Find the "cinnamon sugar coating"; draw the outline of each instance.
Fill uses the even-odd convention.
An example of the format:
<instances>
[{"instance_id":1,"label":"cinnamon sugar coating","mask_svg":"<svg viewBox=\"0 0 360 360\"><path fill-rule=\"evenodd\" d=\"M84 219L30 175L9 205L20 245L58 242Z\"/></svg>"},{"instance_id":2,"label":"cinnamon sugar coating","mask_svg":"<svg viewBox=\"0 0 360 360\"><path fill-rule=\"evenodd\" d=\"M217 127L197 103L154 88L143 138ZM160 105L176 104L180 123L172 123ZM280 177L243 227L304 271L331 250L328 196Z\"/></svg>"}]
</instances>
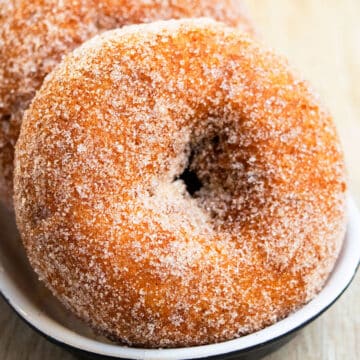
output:
<instances>
[{"instance_id":1,"label":"cinnamon sugar coating","mask_svg":"<svg viewBox=\"0 0 360 360\"><path fill-rule=\"evenodd\" d=\"M107 32L87 42L73 52L48 76L25 116L16 150L15 173L15 207L18 225L31 263L41 279L67 307L94 328L120 343L149 347L173 347L206 344L231 339L256 331L285 317L312 299L322 287L332 269L342 244L345 228L345 182L343 157L332 119L306 82L291 70L285 60L260 46L244 33L207 19L157 22L147 25L135 25ZM195 173L202 186L190 197L181 176L185 168Z\"/></svg>"},{"instance_id":2,"label":"cinnamon sugar coating","mask_svg":"<svg viewBox=\"0 0 360 360\"><path fill-rule=\"evenodd\" d=\"M24 112L42 83L44 78L55 66L63 56L88 39L106 30L118 28L124 25L176 18L207 16L251 32L252 28L238 0L75 0L0 0L0 199L12 208L13 167L14 147L17 140Z\"/></svg>"}]
</instances>

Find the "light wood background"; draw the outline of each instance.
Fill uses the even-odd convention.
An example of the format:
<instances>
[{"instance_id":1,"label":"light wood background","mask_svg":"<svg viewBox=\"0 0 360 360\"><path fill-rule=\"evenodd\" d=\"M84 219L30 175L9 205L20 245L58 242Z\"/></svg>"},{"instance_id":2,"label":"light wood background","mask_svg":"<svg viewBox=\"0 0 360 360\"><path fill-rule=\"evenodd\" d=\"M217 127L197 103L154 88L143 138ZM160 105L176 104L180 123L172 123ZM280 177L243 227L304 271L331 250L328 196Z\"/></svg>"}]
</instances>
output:
<instances>
[{"instance_id":1,"label":"light wood background","mask_svg":"<svg viewBox=\"0 0 360 360\"><path fill-rule=\"evenodd\" d=\"M302 71L305 77L312 81L324 100L331 109L336 120L347 158L349 174L352 190L360 206L360 50L360 0L246 0L250 13L258 24L259 31L265 42L289 57L292 63ZM333 360L337 359L352 360L360 359L360 274L358 274L350 288L336 304L319 319L310 325L288 344L270 356L265 360ZM0 360L76 360L73 356L46 341L20 321L4 302L0 299Z\"/></svg>"}]
</instances>

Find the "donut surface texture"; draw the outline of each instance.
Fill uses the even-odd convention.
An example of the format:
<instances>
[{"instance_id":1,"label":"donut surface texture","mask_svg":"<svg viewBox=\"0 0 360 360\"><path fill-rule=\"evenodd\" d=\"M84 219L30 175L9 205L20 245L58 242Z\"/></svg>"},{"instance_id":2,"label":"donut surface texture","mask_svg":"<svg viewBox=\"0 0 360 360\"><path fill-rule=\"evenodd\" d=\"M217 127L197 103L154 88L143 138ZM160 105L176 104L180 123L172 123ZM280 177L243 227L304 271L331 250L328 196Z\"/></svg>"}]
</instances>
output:
<instances>
[{"instance_id":1,"label":"donut surface texture","mask_svg":"<svg viewBox=\"0 0 360 360\"><path fill-rule=\"evenodd\" d=\"M235 338L262 328L286 316L314 297L322 287L332 269L342 244L345 227L345 181L343 157L332 119L307 84L292 71L284 59L263 48L244 33L208 19L157 22L147 25L135 25L107 32L87 42L72 53L48 76L27 112L16 148L15 173L15 207L18 224L31 264L44 282L65 305L94 328L121 343L149 347L173 347L206 344Z\"/></svg>"},{"instance_id":2,"label":"donut surface texture","mask_svg":"<svg viewBox=\"0 0 360 360\"><path fill-rule=\"evenodd\" d=\"M17 140L24 111L27 109L36 91L41 85L45 76L51 71L64 55L95 35L107 30L117 28L127 24L133 24L175 18L208 16L232 26L236 26L246 31L252 31L251 25L245 16L238 0L92 0L0 0L0 199L12 209L13 181L13 168L14 146Z\"/></svg>"}]
</instances>

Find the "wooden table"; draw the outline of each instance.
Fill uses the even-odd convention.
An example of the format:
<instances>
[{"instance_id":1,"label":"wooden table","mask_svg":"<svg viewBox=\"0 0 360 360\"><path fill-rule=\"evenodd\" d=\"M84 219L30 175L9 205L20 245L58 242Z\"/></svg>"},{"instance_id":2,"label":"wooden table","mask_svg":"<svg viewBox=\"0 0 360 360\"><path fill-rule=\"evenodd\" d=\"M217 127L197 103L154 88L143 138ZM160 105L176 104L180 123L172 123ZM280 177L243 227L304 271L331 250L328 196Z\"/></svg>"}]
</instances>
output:
<instances>
[{"instance_id":1,"label":"wooden table","mask_svg":"<svg viewBox=\"0 0 360 360\"><path fill-rule=\"evenodd\" d=\"M346 153L352 190L360 206L360 36L360 0L247 0L250 12L256 21L265 42L288 56L293 64L302 70L305 77L310 79L332 111L336 120ZM334 360L338 359L353 360L360 359L360 274L358 274L351 287L335 305L319 319L309 326L287 345L265 359L268 360L278 360L282 359L293 360ZM0 299L0 360L72 360L76 359L71 355L46 341L20 321L4 302Z\"/></svg>"}]
</instances>

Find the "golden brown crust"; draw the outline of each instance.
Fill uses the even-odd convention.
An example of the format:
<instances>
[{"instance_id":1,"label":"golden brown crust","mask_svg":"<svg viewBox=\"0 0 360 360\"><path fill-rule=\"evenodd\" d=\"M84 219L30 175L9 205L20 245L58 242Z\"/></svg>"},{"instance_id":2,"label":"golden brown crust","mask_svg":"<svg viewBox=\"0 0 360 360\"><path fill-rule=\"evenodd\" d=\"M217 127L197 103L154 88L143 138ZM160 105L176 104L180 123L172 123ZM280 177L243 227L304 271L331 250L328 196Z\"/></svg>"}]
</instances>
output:
<instances>
[{"instance_id":1,"label":"golden brown crust","mask_svg":"<svg viewBox=\"0 0 360 360\"><path fill-rule=\"evenodd\" d=\"M248 31L252 31L251 26L237 0L76 0L31 0L0 0L0 198L12 207L12 186L14 146L17 140L24 111L29 105L36 91L41 85L45 76L50 72L63 56L88 39L102 31L120 27L127 24L133 24L173 18L208 16Z\"/></svg>"},{"instance_id":2,"label":"golden brown crust","mask_svg":"<svg viewBox=\"0 0 360 360\"><path fill-rule=\"evenodd\" d=\"M262 48L245 34L212 21L203 19L162 22L128 27L105 33L87 42L66 58L46 80L26 114L16 150L15 186L15 205L18 224L30 261L42 280L66 306L94 327L120 342L138 346L163 347L196 345L231 339L262 328L286 316L314 297L322 287L334 264L343 240L345 225L345 183L343 157L332 119L307 84L291 71L285 60ZM190 196L179 176L187 165L203 183L201 189Z\"/></svg>"}]
</instances>

